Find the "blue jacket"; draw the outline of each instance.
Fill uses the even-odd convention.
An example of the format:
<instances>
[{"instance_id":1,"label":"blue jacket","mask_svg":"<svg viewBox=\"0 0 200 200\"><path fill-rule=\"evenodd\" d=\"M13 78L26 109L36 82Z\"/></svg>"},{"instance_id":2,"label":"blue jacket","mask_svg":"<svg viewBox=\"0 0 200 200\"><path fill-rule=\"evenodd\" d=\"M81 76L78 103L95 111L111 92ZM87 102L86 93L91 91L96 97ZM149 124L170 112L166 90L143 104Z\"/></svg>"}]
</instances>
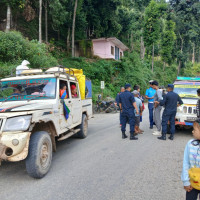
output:
<instances>
[{"instance_id":1,"label":"blue jacket","mask_svg":"<svg viewBox=\"0 0 200 200\"><path fill-rule=\"evenodd\" d=\"M133 94L127 90L124 91L126 92L121 93L119 96L119 103L123 104L122 105L122 108L123 112L127 112L131 111L131 113L134 109L133 103L135 102L135 99Z\"/></svg>"},{"instance_id":2,"label":"blue jacket","mask_svg":"<svg viewBox=\"0 0 200 200\"><path fill-rule=\"evenodd\" d=\"M166 96L164 96L163 100L160 100L160 105L165 107L164 113L168 115L173 114L175 112L177 112L177 103L182 105L183 103L183 102L178 94L172 91L171 91L169 92L168 92Z\"/></svg>"},{"instance_id":3,"label":"blue jacket","mask_svg":"<svg viewBox=\"0 0 200 200\"><path fill-rule=\"evenodd\" d=\"M190 184L190 180L188 170L191 168L195 167L200 168L200 162L199 147L200 147L198 143L195 139L191 139L187 144L185 148L184 154L183 165L181 177L181 179L183 182L184 186L189 186ZM193 145L194 144L196 145Z\"/></svg>"},{"instance_id":4,"label":"blue jacket","mask_svg":"<svg viewBox=\"0 0 200 200\"><path fill-rule=\"evenodd\" d=\"M115 99L116 102L119 107L119 97L121 93L118 93Z\"/></svg>"}]
</instances>

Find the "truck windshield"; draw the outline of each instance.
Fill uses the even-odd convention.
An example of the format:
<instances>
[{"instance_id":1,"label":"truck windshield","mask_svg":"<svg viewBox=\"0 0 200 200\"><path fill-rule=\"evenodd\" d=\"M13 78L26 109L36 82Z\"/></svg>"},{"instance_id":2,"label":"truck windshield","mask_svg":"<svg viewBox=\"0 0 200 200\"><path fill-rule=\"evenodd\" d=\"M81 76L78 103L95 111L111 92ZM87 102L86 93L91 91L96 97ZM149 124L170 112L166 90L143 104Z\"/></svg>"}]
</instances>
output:
<instances>
[{"instance_id":1,"label":"truck windshield","mask_svg":"<svg viewBox=\"0 0 200 200\"><path fill-rule=\"evenodd\" d=\"M12 101L29 100L33 99L38 100L51 99L55 98L56 94L56 78L43 78L39 79L29 79L19 80L3 81L1 82L0 93L0 102L5 101Z\"/></svg>"},{"instance_id":2,"label":"truck windshield","mask_svg":"<svg viewBox=\"0 0 200 200\"><path fill-rule=\"evenodd\" d=\"M200 86L186 85L175 85L174 92L178 94L180 94L178 95L182 98L198 98L197 94L197 90L199 87Z\"/></svg>"}]
</instances>

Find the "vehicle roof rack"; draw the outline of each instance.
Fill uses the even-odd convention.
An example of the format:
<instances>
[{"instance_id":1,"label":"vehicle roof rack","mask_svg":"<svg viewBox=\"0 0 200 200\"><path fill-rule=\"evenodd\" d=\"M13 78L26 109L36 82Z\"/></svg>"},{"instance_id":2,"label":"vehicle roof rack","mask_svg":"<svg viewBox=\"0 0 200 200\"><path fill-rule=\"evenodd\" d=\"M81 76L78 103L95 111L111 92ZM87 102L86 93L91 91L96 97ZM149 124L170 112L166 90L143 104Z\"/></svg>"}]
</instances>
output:
<instances>
[{"instance_id":1,"label":"vehicle roof rack","mask_svg":"<svg viewBox=\"0 0 200 200\"><path fill-rule=\"evenodd\" d=\"M68 80L70 77L74 77L76 81L77 80L76 76L74 74L74 70L70 68L68 68L62 65L58 65L58 66L56 66L48 68L34 69L35 68L25 69L22 71L25 72L18 75L19 76L39 75L54 74L57 73L62 74L67 76ZM16 77L16 74L12 72L14 71L12 69L11 71L11 75L6 77ZM48 70L52 68L56 68L57 67L58 69L58 71L46 71ZM66 69L68 69L68 73L67 74ZM34 71L35 69L35 73ZM43 71L44 69L45 71Z\"/></svg>"},{"instance_id":2,"label":"vehicle roof rack","mask_svg":"<svg viewBox=\"0 0 200 200\"><path fill-rule=\"evenodd\" d=\"M200 81L200 77L177 77L176 81Z\"/></svg>"}]
</instances>

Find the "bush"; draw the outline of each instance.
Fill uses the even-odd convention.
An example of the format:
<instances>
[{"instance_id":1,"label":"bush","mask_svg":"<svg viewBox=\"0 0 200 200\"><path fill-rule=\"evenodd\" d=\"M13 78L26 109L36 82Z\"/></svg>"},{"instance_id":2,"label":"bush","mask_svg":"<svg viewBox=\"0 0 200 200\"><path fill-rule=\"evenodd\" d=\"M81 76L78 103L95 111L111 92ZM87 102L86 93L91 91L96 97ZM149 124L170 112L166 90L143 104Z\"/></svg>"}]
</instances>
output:
<instances>
[{"instance_id":1,"label":"bush","mask_svg":"<svg viewBox=\"0 0 200 200\"><path fill-rule=\"evenodd\" d=\"M6 63L6 62L13 63L21 63L21 61L26 60L27 60L31 63L31 67L35 68L46 67L57 65L57 60L49 53L45 44L41 44L39 43L35 40L30 41L24 38L21 34L21 33L13 31L8 33L2 32L0 30L0 61Z\"/></svg>"},{"instance_id":2,"label":"bush","mask_svg":"<svg viewBox=\"0 0 200 200\"><path fill-rule=\"evenodd\" d=\"M0 61L0 79L5 78L6 76L10 76L13 72L14 75L15 71L17 65L10 63L1 63Z\"/></svg>"}]
</instances>

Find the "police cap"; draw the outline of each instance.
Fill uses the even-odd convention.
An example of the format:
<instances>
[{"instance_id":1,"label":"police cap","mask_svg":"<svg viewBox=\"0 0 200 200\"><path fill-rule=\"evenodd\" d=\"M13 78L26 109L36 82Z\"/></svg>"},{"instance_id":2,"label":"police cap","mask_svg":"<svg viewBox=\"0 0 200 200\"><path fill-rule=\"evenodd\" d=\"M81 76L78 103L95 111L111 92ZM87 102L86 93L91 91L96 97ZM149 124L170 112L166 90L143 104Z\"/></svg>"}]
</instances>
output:
<instances>
[{"instance_id":1,"label":"police cap","mask_svg":"<svg viewBox=\"0 0 200 200\"><path fill-rule=\"evenodd\" d=\"M131 87L131 84L125 84L125 89L127 89Z\"/></svg>"}]
</instances>

